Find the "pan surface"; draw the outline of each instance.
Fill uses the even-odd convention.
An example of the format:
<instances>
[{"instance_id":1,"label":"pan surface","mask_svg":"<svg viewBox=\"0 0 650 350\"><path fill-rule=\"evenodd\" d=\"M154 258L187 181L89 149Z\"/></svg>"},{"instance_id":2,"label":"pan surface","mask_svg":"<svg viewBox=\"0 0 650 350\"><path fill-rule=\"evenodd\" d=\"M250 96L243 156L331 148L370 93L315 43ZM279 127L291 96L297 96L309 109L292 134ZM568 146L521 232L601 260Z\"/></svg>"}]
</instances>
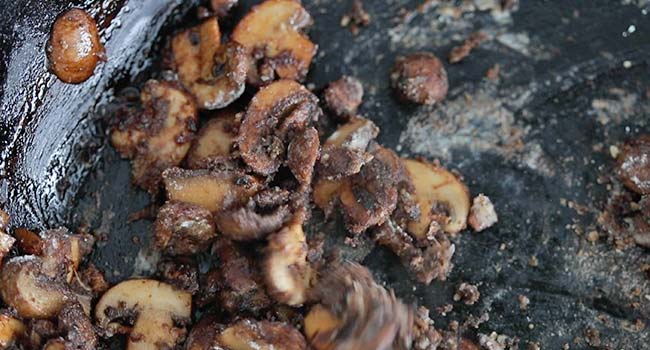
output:
<instances>
[{"instance_id":1,"label":"pan surface","mask_svg":"<svg viewBox=\"0 0 650 350\"><path fill-rule=\"evenodd\" d=\"M308 80L320 87L344 74L356 75L367 90L360 112L381 127L380 142L405 155L440 159L443 164L461 172L473 194L486 193L495 204L500 220L496 226L479 234L467 232L456 238L455 268L447 281L424 286L411 279L396 258L382 248L346 250L347 255L362 262L401 297L433 309L451 302L455 309L444 317L433 312L437 327L445 327L450 320L462 320L487 313L490 319L479 327L478 332L507 334L554 350L571 343L571 349L587 348L583 334L588 327L599 330L604 344L616 349L650 349L650 332L634 330L637 319L650 326L650 283L639 267L650 262L650 254L638 248L616 251L603 239L593 245L584 238L587 232L598 229L595 220L607 197L607 188L597 180L612 171L609 146L650 131L650 27L650 2L619 0L567 1L522 1L517 10L505 13L494 11L500 1L463 1L476 5L461 7L459 3L440 1L422 13L416 10L422 1L394 0L364 2L373 20L356 35L340 25L341 16L350 9L350 1L302 1L316 19L309 36L320 46ZM91 257L113 282L133 275L135 265L142 272L144 260L137 258L149 241L151 222L144 220L128 223L128 216L148 205L148 195L130 186L130 168L106 142L105 120L111 96L128 86L138 87L155 70L161 39L181 21L193 16L194 1L130 1L80 2L15 0L0 2L0 140L0 202L12 215L12 225L40 229L51 227L88 225L93 233L105 238ZM98 19L109 59L90 80L80 85L64 85L46 72L43 46L55 16L70 6L82 6ZM425 49L445 58L452 47L477 30L491 38L458 65L446 64L451 88L447 101L431 108L398 104L388 84L388 73L397 55ZM478 284L482 297L474 307L452 302L451 298L461 281ZM311 231L322 230L334 240L344 235L339 226L315 223ZM499 79L485 79L486 72L497 64L500 68ZM527 310L520 310L518 298L522 294L531 300ZM256 1L243 1L234 17L239 16ZM407 24L403 19L405 11L413 14Z\"/></svg>"}]
</instances>

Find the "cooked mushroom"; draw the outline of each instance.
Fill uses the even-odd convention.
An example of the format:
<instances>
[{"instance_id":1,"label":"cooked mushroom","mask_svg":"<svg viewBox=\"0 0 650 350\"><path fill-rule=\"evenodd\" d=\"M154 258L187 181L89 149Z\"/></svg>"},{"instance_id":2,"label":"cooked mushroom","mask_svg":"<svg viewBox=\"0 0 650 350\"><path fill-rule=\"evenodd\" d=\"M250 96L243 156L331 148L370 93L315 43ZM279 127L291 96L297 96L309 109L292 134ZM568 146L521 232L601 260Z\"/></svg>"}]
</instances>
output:
<instances>
[{"instance_id":1,"label":"cooked mushroom","mask_svg":"<svg viewBox=\"0 0 650 350\"><path fill-rule=\"evenodd\" d=\"M195 323L190 332L185 343L185 350L208 350L217 349L217 335L224 329L224 325L218 322L218 320L212 315L207 314L203 316L197 323Z\"/></svg>"},{"instance_id":2,"label":"cooked mushroom","mask_svg":"<svg viewBox=\"0 0 650 350\"><path fill-rule=\"evenodd\" d=\"M27 330L25 325L18 319L7 314L0 313L0 349L4 350L10 348L19 339L25 336Z\"/></svg>"},{"instance_id":3,"label":"cooked mushroom","mask_svg":"<svg viewBox=\"0 0 650 350\"><path fill-rule=\"evenodd\" d=\"M343 76L343 77L329 84L324 93L325 102L329 111L330 111L340 120L346 121L355 116L358 108L362 101L364 93L362 84L357 78L349 76Z\"/></svg>"},{"instance_id":4,"label":"cooked mushroom","mask_svg":"<svg viewBox=\"0 0 650 350\"><path fill-rule=\"evenodd\" d=\"M133 159L132 170L134 183L152 193L157 193L162 172L166 169L180 164L187 153L196 127L197 111L192 97L179 88L168 82L151 80L146 83L141 93L141 100L144 110L140 113L131 113L112 130L111 138L113 146L125 157Z\"/></svg>"},{"instance_id":5,"label":"cooked mushroom","mask_svg":"<svg viewBox=\"0 0 650 350\"><path fill-rule=\"evenodd\" d=\"M49 69L62 81L68 83L80 83L88 79L93 73L98 62L105 59L105 50L100 42L96 22L84 10L73 8L58 16L52 27L46 50L49 61Z\"/></svg>"},{"instance_id":6,"label":"cooked mushroom","mask_svg":"<svg viewBox=\"0 0 650 350\"><path fill-rule=\"evenodd\" d=\"M17 311L19 316L26 318L49 318L56 315L61 309L64 303L68 297L65 292L65 286L58 280L47 276L43 270L43 263L40 258L33 256L23 256L13 258L7 261L0 272L0 294L5 303L12 307Z\"/></svg>"},{"instance_id":7,"label":"cooked mushroom","mask_svg":"<svg viewBox=\"0 0 650 350\"><path fill-rule=\"evenodd\" d=\"M98 339L91 321L80 304L76 302L68 302L59 313L57 318L58 320L59 328L66 333L65 340L65 349L86 350L92 350L96 349L98 343Z\"/></svg>"},{"instance_id":8,"label":"cooked mushroom","mask_svg":"<svg viewBox=\"0 0 650 350\"><path fill-rule=\"evenodd\" d=\"M167 202L158 212L157 218L154 227L154 243L156 247L166 254L173 255L191 255L208 249L210 244L216 233L212 215L210 211L200 206L192 204L180 202Z\"/></svg>"},{"instance_id":9,"label":"cooked mushroom","mask_svg":"<svg viewBox=\"0 0 650 350\"><path fill-rule=\"evenodd\" d=\"M51 339L43 346L43 350L66 350L66 343L64 339L59 337L57 338Z\"/></svg>"},{"instance_id":10,"label":"cooked mushroom","mask_svg":"<svg viewBox=\"0 0 650 350\"><path fill-rule=\"evenodd\" d=\"M311 345L317 350L356 350L369 349L384 350L391 349L398 337L405 343L405 348L409 347L411 339L410 333L413 322L413 312L400 302L396 297L374 281L369 271L360 265L349 263L345 263L325 271L322 278L314 288L315 298L320 301L320 305L315 305L305 319L305 332Z\"/></svg>"},{"instance_id":11,"label":"cooked mushroom","mask_svg":"<svg viewBox=\"0 0 650 350\"><path fill-rule=\"evenodd\" d=\"M436 56L431 53L425 52L417 52L404 57L398 57L390 76L391 82L398 95L403 99L412 102L420 104L432 105L443 100L446 96L448 91L448 83L446 71L442 63Z\"/></svg>"},{"instance_id":12,"label":"cooked mushroom","mask_svg":"<svg viewBox=\"0 0 650 350\"><path fill-rule=\"evenodd\" d=\"M236 171L202 170L189 170L177 168L171 168L163 172L163 180L169 201L190 203L204 208L214 213L228 208L246 203L251 196L261 189L261 182L253 177Z\"/></svg>"},{"instance_id":13,"label":"cooked mushroom","mask_svg":"<svg viewBox=\"0 0 650 350\"><path fill-rule=\"evenodd\" d=\"M440 223L444 231L452 235L458 233L466 227L470 206L469 190L455 175L441 167L424 161L405 159L404 164L407 172L415 188L415 198L420 208L420 220L409 222L407 231L418 240L425 241L429 232L433 216L441 214L433 212L442 205L445 211L444 215L446 222Z\"/></svg>"},{"instance_id":14,"label":"cooked mushroom","mask_svg":"<svg viewBox=\"0 0 650 350\"><path fill-rule=\"evenodd\" d=\"M127 349L133 350L144 349L174 348L182 338L184 330L175 326L190 320L192 303L191 294L155 280L141 279L134 279L122 282L108 290L97 303L95 310L95 317L99 326L110 334L121 328L119 322L125 321L119 319L120 315L131 313L134 317L134 323L128 338Z\"/></svg>"},{"instance_id":15,"label":"cooked mushroom","mask_svg":"<svg viewBox=\"0 0 650 350\"><path fill-rule=\"evenodd\" d=\"M300 220L294 220L278 232L269 236L264 266L266 282L270 296L278 302L292 306L299 306L307 300L307 294L315 276L315 272L307 260L308 247Z\"/></svg>"},{"instance_id":16,"label":"cooked mushroom","mask_svg":"<svg viewBox=\"0 0 650 350\"><path fill-rule=\"evenodd\" d=\"M10 217L5 211L0 209L0 230L3 231L7 231L7 230L9 227Z\"/></svg>"},{"instance_id":17,"label":"cooked mushroom","mask_svg":"<svg viewBox=\"0 0 650 350\"><path fill-rule=\"evenodd\" d=\"M650 135L644 135L632 140L630 140L623 145L617 159L618 167L617 172L626 187L635 192L641 194L650 194Z\"/></svg>"},{"instance_id":18,"label":"cooked mushroom","mask_svg":"<svg viewBox=\"0 0 650 350\"><path fill-rule=\"evenodd\" d=\"M216 226L219 232L229 238L238 241L246 241L263 239L266 236L282 227L290 215L290 209L288 205L283 205L268 213L258 213L255 208L250 206L243 207L219 212L215 214L215 220Z\"/></svg>"},{"instance_id":19,"label":"cooked mushroom","mask_svg":"<svg viewBox=\"0 0 650 350\"><path fill-rule=\"evenodd\" d=\"M293 327L285 323L279 322L259 321L248 319L244 319L233 324L224 329L217 337L216 348L221 347L232 350L307 350L307 345L302 334Z\"/></svg>"},{"instance_id":20,"label":"cooked mushroom","mask_svg":"<svg viewBox=\"0 0 650 350\"><path fill-rule=\"evenodd\" d=\"M66 282L70 283L82 260L86 255L90 253L95 240L93 236L85 234L71 234L64 228L46 231L43 235L42 242L42 251L41 255L42 263L42 272L51 278L57 278L64 275Z\"/></svg>"},{"instance_id":21,"label":"cooked mushroom","mask_svg":"<svg viewBox=\"0 0 650 350\"><path fill-rule=\"evenodd\" d=\"M295 137L289 143L287 151L287 165L298 182L302 185L307 186L311 184L315 164L320 154L320 143L318 133L314 127L310 127L296 133Z\"/></svg>"},{"instance_id":22,"label":"cooked mushroom","mask_svg":"<svg viewBox=\"0 0 650 350\"><path fill-rule=\"evenodd\" d=\"M373 159L361 168L360 172L343 181L339 191L339 198L348 230L356 234L361 233L371 226L380 225L389 217L396 207L398 194L397 185L402 166L400 159L391 150L378 146L372 153Z\"/></svg>"},{"instance_id":23,"label":"cooked mushroom","mask_svg":"<svg viewBox=\"0 0 650 350\"><path fill-rule=\"evenodd\" d=\"M0 232L0 266L2 265L2 261L4 258L9 252L16 240L11 236L1 231Z\"/></svg>"},{"instance_id":24,"label":"cooked mushroom","mask_svg":"<svg viewBox=\"0 0 650 350\"><path fill-rule=\"evenodd\" d=\"M255 172L265 176L275 173L282 164L286 150L287 135L293 130L302 130L314 119L318 117L319 111L317 104L317 98L303 86L291 80L280 80L259 90L250 103L242 122L239 132L238 143L242 158ZM263 4L278 2L273 0Z\"/></svg>"},{"instance_id":25,"label":"cooked mushroom","mask_svg":"<svg viewBox=\"0 0 650 350\"><path fill-rule=\"evenodd\" d=\"M158 263L157 270L161 280L179 289L187 292L193 294L197 293L199 289L199 271L197 263L191 259L177 258L173 260L168 260L166 259Z\"/></svg>"},{"instance_id":26,"label":"cooked mushroom","mask_svg":"<svg viewBox=\"0 0 650 350\"><path fill-rule=\"evenodd\" d=\"M205 281L202 285L197 302L201 305L206 305L217 299L221 307L233 316L244 314L258 315L264 310L268 309L271 305L270 299L266 293L261 273L253 256L237 243L225 238L219 238L213 245L212 254L219 259L219 266L207 274Z\"/></svg>"},{"instance_id":27,"label":"cooked mushroom","mask_svg":"<svg viewBox=\"0 0 650 350\"><path fill-rule=\"evenodd\" d=\"M212 17L199 25L179 33L172 39L171 46L173 66L182 84L196 97L198 106L204 109L216 109L225 107L240 97L244 91L248 66L248 62L245 49L237 43L231 42L225 45L221 45L221 35L217 19Z\"/></svg>"},{"instance_id":28,"label":"cooked mushroom","mask_svg":"<svg viewBox=\"0 0 650 350\"><path fill-rule=\"evenodd\" d=\"M231 150L238 132L239 122L236 118L236 113L231 110L220 110L217 116L207 122L199 131L196 138L193 142L187 157L187 164L190 169L203 169L208 168L211 164L226 161L231 155Z\"/></svg>"},{"instance_id":29,"label":"cooked mushroom","mask_svg":"<svg viewBox=\"0 0 650 350\"><path fill-rule=\"evenodd\" d=\"M248 76L248 82L254 85L260 85L269 83L277 78L284 79L300 80L304 79L308 71L312 58L316 53L317 47L300 31L312 23L312 18L297 0L269 0L253 7L249 13L238 23L233 32L232 39L245 47L248 51L251 65Z\"/></svg>"},{"instance_id":30,"label":"cooked mushroom","mask_svg":"<svg viewBox=\"0 0 650 350\"><path fill-rule=\"evenodd\" d=\"M352 150L365 150L369 144L378 134L379 130L373 122L367 119L360 117L355 117L341 126L333 133L329 136L324 145L324 147L340 146Z\"/></svg>"}]
</instances>

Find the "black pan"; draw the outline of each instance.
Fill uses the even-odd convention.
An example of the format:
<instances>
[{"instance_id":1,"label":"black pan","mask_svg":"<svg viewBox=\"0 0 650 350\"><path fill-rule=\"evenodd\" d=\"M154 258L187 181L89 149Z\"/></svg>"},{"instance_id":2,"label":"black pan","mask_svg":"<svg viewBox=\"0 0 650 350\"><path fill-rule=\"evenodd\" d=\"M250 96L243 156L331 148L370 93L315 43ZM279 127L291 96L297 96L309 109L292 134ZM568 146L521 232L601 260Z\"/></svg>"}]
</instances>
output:
<instances>
[{"instance_id":1,"label":"black pan","mask_svg":"<svg viewBox=\"0 0 650 350\"><path fill-rule=\"evenodd\" d=\"M604 239L593 245L584 238L585 232L598 229L595 219L606 198L608 190L596 180L612 168L608 147L638 134L650 132L650 68L647 63L650 40L650 4L645 1L523 1L511 17L490 10L492 1L474 1L479 7L457 19L441 5L411 16L402 16L423 1L364 1L373 21L356 36L340 25L341 16L349 9L349 1L303 1L317 20L309 35L321 47L308 79L319 88L344 73L359 76L367 91L361 112L381 126L380 141L404 155L439 158L444 164L461 172L473 193L485 192L495 203L500 219L498 226L479 234L465 233L456 239L455 269L447 281L424 286L411 279L395 257L382 248L347 251L348 256L364 262L402 298L434 308L450 302L454 289L463 281L479 284L482 299L473 307L454 302L454 310L445 317L434 313L437 326L444 327L450 320L488 313L490 319L478 328L479 333L499 332L555 350L569 342L572 349L588 347L582 339L587 326L599 330L604 344L616 349L650 349L650 331L635 332L629 325L638 320L650 324L650 284L638 267L650 263L650 254L636 248L616 253ZM16 0L0 2L0 203L12 215L12 225L40 229L88 224L93 232L106 238L91 256L113 282L132 275L137 253L149 243L150 221L126 222L129 215L150 203L148 195L130 186L128 166L107 143L104 119L110 97L126 86L138 86L155 70L161 39L186 18L193 18L195 1L131 0L100 1ZM86 9L98 20L109 58L91 79L80 85L63 84L45 70L44 44L55 16L72 5ZM425 49L443 57L468 34L481 29L492 38L459 64L447 66L451 88L447 102L432 109L398 104L388 85L388 72L397 54ZM336 240L344 233L334 225L319 227ZM500 64L500 79L485 80L486 70ZM525 295L532 301L527 311L519 310L518 295ZM233 21L255 2L243 1ZM538 266L529 266L531 256L537 257ZM642 292L639 297L630 293L637 286ZM570 201L586 207L579 211Z\"/></svg>"}]
</instances>

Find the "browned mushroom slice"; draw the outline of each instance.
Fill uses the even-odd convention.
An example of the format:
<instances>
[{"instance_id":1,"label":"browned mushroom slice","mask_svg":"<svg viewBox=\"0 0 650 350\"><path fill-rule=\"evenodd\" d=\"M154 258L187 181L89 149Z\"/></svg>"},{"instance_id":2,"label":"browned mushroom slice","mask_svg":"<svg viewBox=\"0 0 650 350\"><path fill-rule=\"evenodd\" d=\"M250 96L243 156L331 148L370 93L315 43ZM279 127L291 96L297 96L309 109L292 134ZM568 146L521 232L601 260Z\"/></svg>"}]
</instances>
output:
<instances>
[{"instance_id":1,"label":"browned mushroom slice","mask_svg":"<svg viewBox=\"0 0 650 350\"><path fill-rule=\"evenodd\" d=\"M185 350L200 350L217 349L217 336L226 327L217 321L216 317L209 315L205 315L197 322L193 326L187 338L185 345Z\"/></svg>"},{"instance_id":2,"label":"browned mushroom slice","mask_svg":"<svg viewBox=\"0 0 650 350\"><path fill-rule=\"evenodd\" d=\"M313 23L311 17L298 1L290 0L270 0L253 7L249 13L238 23L233 32L232 39L245 47L249 52L251 63L249 73L248 82L255 85L267 84L276 78L298 80L304 79L317 48L300 30Z\"/></svg>"},{"instance_id":3,"label":"browned mushroom slice","mask_svg":"<svg viewBox=\"0 0 650 350\"><path fill-rule=\"evenodd\" d=\"M217 337L217 349L220 346L230 350L307 350L307 345L305 340L300 332L290 325L285 323L279 322L259 321L248 319L244 319L233 324L224 329Z\"/></svg>"},{"instance_id":4,"label":"browned mushroom slice","mask_svg":"<svg viewBox=\"0 0 650 350\"><path fill-rule=\"evenodd\" d=\"M385 246L392 251L399 257L405 267L414 274L417 280L428 285L433 279L444 281L450 272L453 266L451 260L455 251L455 246L443 235L439 234L433 237L426 247L420 248L410 235L403 230L390 219L374 230L373 237L378 244Z\"/></svg>"},{"instance_id":5,"label":"browned mushroom slice","mask_svg":"<svg viewBox=\"0 0 650 350\"><path fill-rule=\"evenodd\" d=\"M95 308L95 318L99 327L106 331L109 335L122 328L120 322L125 322L124 315L130 315L134 322L128 338L127 349L132 350L143 350L165 348L174 348L181 339L185 331L176 324L189 321L191 315L192 301L191 294L174 288L170 285L153 280L143 279L135 279L122 282L107 291L98 302Z\"/></svg>"},{"instance_id":6,"label":"browned mushroom slice","mask_svg":"<svg viewBox=\"0 0 650 350\"><path fill-rule=\"evenodd\" d=\"M239 122L236 118L236 113L232 110L225 109L218 112L217 116L207 122L199 131L196 138L193 142L187 157L187 164L190 168L195 169L208 168L212 163L221 162L228 159L231 155L231 150L238 132Z\"/></svg>"},{"instance_id":7,"label":"browned mushroom slice","mask_svg":"<svg viewBox=\"0 0 650 350\"><path fill-rule=\"evenodd\" d=\"M8 349L17 342L16 341L24 336L27 330L26 326L18 319L9 315L5 314L0 314L0 349Z\"/></svg>"},{"instance_id":8,"label":"browned mushroom slice","mask_svg":"<svg viewBox=\"0 0 650 350\"><path fill-rule=\"evenodd\" d=\"M177 168L173 168L166 170L163 174L163 180L169 201L184 202L200 206L214 213L233 206L240 205L247 202L250 197L260 190L261 186L260 182L253 177L232 171L200 170L189 170Z\"/></svg>"},{"instance_id":9,"label":"browned mushroom slice","mask_svg":"<svg viewBox=\"0 0 650 350\"><path fill-rule=\"evenodd\" d=\"M214 109L225 107L241 96L245 88L245 83L248 67L248 62L245 49L239 44L232 42L221 46L221 35L218 23L216 18L210 18L198 26L186 30L176 35L172 41L171 46L174 67L182 84L187 87L196 98L199 108Z\"/></svg>"},{"instance_id":10,"label":"browned mushroom slice","mask_svg":"<svg viewBox=\"0 0 650 350\"><path fill-rule=\"evenodd\" d=\"M297 133L295 137L290 142L287 151L287 165L298 182L303 185L307 185L311 184L315 164L320 154L320 143L318 133L315 128L311 127Z\"/></svg>"},{"instance_id":11,"label":"browned mushroom slice","mask_svg":"<svg viewBox=\"0 0 650 350\"><path fill-rule=\"evenodd\" d=\"M178 165L188 152L195 128L197 113L193 98L182 90L167 82L151 80L146 83L141 93L141 99L144 110L140 113L133 113L113 129L111 136L113 146L124 156L133 159L133 167L132 171L135 184L153 193L157 192L161 174L165 169Z\"/></svg>"},{"instance_id":12,"label":"browned mushroom slice","mask_svg":"<svg viewBox=\"0 0 650 350\"><path fill-rule=\"evenodd\" d=\"M329 136L325 143L325 146L341 146L350 149L365 150L370 142L378 135L379 130L373 122L367 119L360 117L355 117L337 129L333 134Z\"/></svg>"},{"instance_id":13,"label":"browned mushroom slice","mask_svg":"<svg viewBox=\"0 0 650 350\"><path fill-rule=\"evenodd\" d=\"M32 256L22 256L13 258L7 261L0 272L0 293L5 303L13 308L17 311L19 316L27 318L49 318L55 316L62 308L66 298L65 287L58 281L45 275L42 262L38 257Z\"/></svg>"},{"instance_id":14,"label":"browned mushroom slice","mask_svg":"<svg viewBox=\"0 0 650 350\"><path fill-rule=\"evenodd\" d=\"M356 350L369 349L386 350L391 349L397 337L403 338L408 343L413 322L413 313L395 297L393 293L387 291L373 280L372 276L366 268L356 264L347 263L330 268L325 271L322 278L314 288L315 298L320 301L320 305L315 306L305 319L305 331L312 346L318 350Z\"/></svg>"},{"instance_id":15,"label":"browned mushroom slice","mask_svg":"<svg viewBox=\"0 0 650 350\"><path fill-rule=\"evenodd\" d=\"M264 265L266 281L270 295L278 302L292 306L299 306L307 300L307 294L315 274L307 259L308 248L302 224L299 220L291 223L278 232L269 236Z\"/></svg>"},{"instance_id":16,"label":"browned mushroom slice","mask_svg":"<svg viewBox=\"0 0 650 350\"><path fill-rule=\"evenodd\" d=\"M79 303L75 302L67 302L59 313L57 317L59 327L67 333L65 340L66 348L80 350L95 350L98 344L98 338L93 325L89 317Z\"/></svg>"},{"instance_id":17,"label":"browned mushroom slice","mask_svg":"<svg viewBox=\"0 0 650 350\"><path fill-rule=\"evenodd\" d=\"M406 159L404 165L415 189L415 199L420 208L420 216L419 220L409 222L407 230L413 237L420 241L426 241L434 216L442 215L446 220L440 224L443 230L450 234L455 234L466 228L470 205L469 190L455 175L441 167L422 161ZM444 213L437 212L441 205L444 209Z\"/></svg>"},{"instance_id":18,"label":"browned mushroom slice","mask_svg":"<svg viewBox=\"0 0 650 350\"><path fill-rule=\"evenodd\" d=\"M215 214L215 222L219 232L229 238L238 241L245 241L262 239L271 233L280 229L290 216L290 210L287 205L283 205L268 213L258 213L254 207L248 206L230 210L222 211Z\"/></svg>"},{"instance_id":19,"label":"browned mushroom slice","mask_svg":"<svg viewBox=\"0 0 650 350\"><path fill-rule=\"evenodd\" d=\"M49 230L43 234L42 254L41 256L43 264L42 272L53 279L60 276L65 276L66 281L70 283L76 272L83 258L91 252L93 245L95 241L93 236L84 234L83 235L71 234L64 228Z\"/></svg>"},{"instance_id":20,"label":"browned mushroom slice","mask_svg":"<svg viewBox=\"0 0 650 350\"><path fill-rule=\"evenodd\" d=\"M219 305L231 315L236 316L244 313L258 315L271 306L271 301L265 290L263 278L253 256L237 243L225 238L220 238L213 244L212 254L220 260L218 268L208 273L200 291L198 301L199 305L207 305L216 299Z\"/></svg>"},{"instance_id":21,"label":"browned mushroom slice","mask_svg":"<svg viewBox=\"0 0 650 350\"><path fill-rule=\"evenodd\" d=\"M210 211L202 207L192 204L180 202L169 202L160 208L154 227L154 245L165 253L171 255L191 255L208 249L211 241L215 236L215 227L212 215Z\"/></svg>"},{"instance_id":22,"label":"browned mushroom slice","mask_svg":"<svg viewBox=\"0 0 650 350\"><path fill-rule=\"evenodd\" d=\"M24 228L15 228L14 234L17 240L16 243L17 246L22 253L26 255L41 255L43 248L43 242L41 238L35 233L31 231Z\"/></svg>"},{"instance_id":23,"label":"browned mushroom slice","mask_svg":"<svg viewBox=\"0 0 650 350\"><path fill-rule=\"evenodd\" d=\"M358 234L373 226L382 224L391 214L395 209L397 201L397 184L402 165L400 160L391 150L379 147L372 152L374 158L362 168L360 172L343 181L339 191L341 205L347 228L353 233Z\"/></svg>"},{"instance_id":24,"label":"browned mushroom slice","mask_svg":"<svg viewBox=\"0 0 650 350\"><path fill-rule=\"evenodd\" d=\"M343 77L329 84L324 93L324 97L328 110L332 112L339 120L345 121L355 116L358 108L362 101L364 93L362 84L357 78L349 76L343 76Z\"/></svg>"},{"instance_id":25,"label":"browned mushroom slice","mask_svg":"<svg viewBox=\"0 0 650 350\"><path fill-rule=\"evenodd\" d=\"M315 182L313 189L313 196L314 204L319 208L327 215L331 214L331 212L334 207L335 201L338 197L339 190L343 181L344 180L336 180L320 179Z\"/></svg>"},{"instance_id":26,"label":"browned mushroom slice","mask_svg":"<svg viewBox=\"0 0 650 350\"><path fill-rule=\"evenodd\" d=\"M43 346L43 350L66 350L66 343L64 339L59 337L57 338L51 339L47 341L47 343Z\"/></svg>"},{"instance_id":27,"label":"browned mushroom slice","mask_svg":"<svg viewBox=\"0 0 650 350\"><path fill-rule=\"evenodd\" d=\"M255 172L266 176L274 173L282 164L282 160L286 152L286 136L291 129L299 130L304 128L309 121L317 116L317 98L303 86L291 80L280 80L259 90L252 100L243 119L238 136L238 144L243 159Z\"/></svg>"}]
</instances>

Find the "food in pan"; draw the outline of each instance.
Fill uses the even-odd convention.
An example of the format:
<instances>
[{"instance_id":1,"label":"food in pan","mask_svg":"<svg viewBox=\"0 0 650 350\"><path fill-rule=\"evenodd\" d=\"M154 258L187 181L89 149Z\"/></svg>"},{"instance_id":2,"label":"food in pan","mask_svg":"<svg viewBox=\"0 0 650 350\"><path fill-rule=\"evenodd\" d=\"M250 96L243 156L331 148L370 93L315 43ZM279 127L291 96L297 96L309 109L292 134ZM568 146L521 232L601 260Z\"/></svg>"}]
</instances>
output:
<instances>
[{"instance_id":1,"label":"food in pan","mask_svg":"<svg viewBox=\"0 0 650 350\"><path fill-rule=\"evenodd\" d=\"M110 287L99 270L87 261L95 241L92 235L59 229L36 233L23 228L10 229L8 216L0 214L0 293L5 307L0 313L0 348L19 346L28 349L94 349L118 336L125 336L127 349L315 349L319 350L408 349L441 341L424 311L415 311L374 279L369 270L326 249L308 226L314 205L331 219L339 214L351 238L366 236L395 253L415 280L425 284L445 279L451 270L455 247L450 239L469 225L480 232L497 222L490 199L482 195L471 201L470 192L460 176L431 160L403 158L377 141L380 130L372 121L357 114L364 96L363 83L350 75L330 83L320 95L303 85L318 46L304 32L313 19L298 0L267 0L253 7L228 34L219 22L237 2L213 0L211 14L203 13L196 25L178 30L164 47L165 67L175 73L148 80L141 88L138 102L119 105L110 121L110 142L120 155L131 162L133 184L150 193L156 209L151 246L162 256L155 274L147 278L126 279ZM84 11L71 9L55 22L48 52L53 70L62 81L77 83L87 79L102 56L95 23ZM419 104L435 104L445 99L449 83L442 62L430 53L421 52L399 58L390 78L399 98ZM84 55L71 56L64 48L85 45ZM335 126L330 133L325 125Z\"/></svg>"}]
</instances>

